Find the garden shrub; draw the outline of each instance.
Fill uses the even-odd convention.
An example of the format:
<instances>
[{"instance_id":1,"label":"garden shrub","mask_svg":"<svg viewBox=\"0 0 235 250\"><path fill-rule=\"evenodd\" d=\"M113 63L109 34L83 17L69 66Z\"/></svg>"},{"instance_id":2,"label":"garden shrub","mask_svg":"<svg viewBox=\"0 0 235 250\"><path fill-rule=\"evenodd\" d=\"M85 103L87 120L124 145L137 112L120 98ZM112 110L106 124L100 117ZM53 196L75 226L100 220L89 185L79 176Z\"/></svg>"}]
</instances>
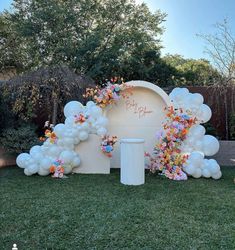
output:
<instances>
[{"instance_id":1,"label":"garden shrub","mask_svg":"<svg viewBox=\"0 0 235 250\"><path fill-rule=\"evenodd\" d=\"M208 122L202 125L204 126L206 130L206 134L209 135L210 135L214 136L218 138L219 137L216 130L212 125L210 122Z\"/></svg>"},{"instance_id":2,"label":"garden shrub","mask_svg":"<svg viewBox=\"0 0 235 250\"><path fill-rule=\"evenodd\" d=\"M29 151L30 148L35 145L40 144L38 137L38 136L35 131L36 131L36 126L31 124L23 124L17 128L11 127L3 129L1 134L0 137L0 144L7 152L17 154L27 151Z\"/></svg>"}]
</instances>

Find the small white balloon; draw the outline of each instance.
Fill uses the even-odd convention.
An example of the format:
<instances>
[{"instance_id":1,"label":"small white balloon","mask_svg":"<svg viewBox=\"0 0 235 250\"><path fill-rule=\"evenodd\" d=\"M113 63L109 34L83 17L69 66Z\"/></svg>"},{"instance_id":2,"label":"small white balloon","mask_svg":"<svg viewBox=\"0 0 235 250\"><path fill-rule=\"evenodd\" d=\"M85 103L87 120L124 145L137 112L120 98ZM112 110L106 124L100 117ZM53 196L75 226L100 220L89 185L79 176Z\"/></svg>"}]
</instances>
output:
<instances>
[{"instance_id":1,"label":"small white balloon","mask_svg":"<svg viewBox=\"0 0 235 250\"><path fill-rule=\"evenodd\" d=\"M100 127L97 131L97 135L102 136L106 135L107 133L107 129L103 127Z\"/></svg>"},{"instance_id":2,"label":"small white balloon","mask_svg":"<svg viewBox=\"0 0 235 250\"><path fill-rule=\"evenodd\" d=\"M81 131L79 134L79 138L82 142L83 141L87 140L89 135L88 134L86 131Z\"/></svg>"},{"instance_id":3,"label":"small white balloon","mask_svg":"<svg viewBox=\"0 0 235 250\"><path fill-rule=\"evenodd\" d=\"M36 174L38 172L39 168L37 164L31 164L33 165L29 165L27 168L28 171L32 174Z\"/></svg>"},{"instance_id":4,"label":"small white balloon","mask_svg":"<svg viewBox=\"0 0 235 250\"><path fill-rule=\"evenodd\" d=\"M212 159L209 159L208 162L208 166L207 168L211 174L211 175L215 174L220 171L220 167L216 160Z\"/></svg>"},{"instance_id":5,"label":"small white balloon","mask_svg":"<svg viewBox=\"0 0 235 250\"><path fill-rule=\"evenodd\" d=\"M197 168L200 168L201 167L203 163L204 157L200 152L192 152L189 157L188 161L194 166Z\"/></svg>"},{"instance_id":6,"label":"small white balloon","mask_svg":"<svg viewBox=\"0 0 235 250\"><path fill-rule=\"evenodd\" d=\"M24 174L27 176L31 176L32 174L26 167L24 170Z\"/></svg>"},{"instance_id":7,"label":"small white balloon","mask_svg":"<svg viewBox=\"0 0 235 250\"><path fill-rule=\"evenodd\" d=\"M49 158L45 158L41 160L39 164L40 169L49 170L50 166L51 166L52 162Z\"/></svg>"},{"instance_id":8,"label":"small white balloon","mask_svg":"<svg viewBox=\"0 0 235 250\"><path fill-rule=\"evenodd\" d=\"M49 175L50 171L49 170L45 170L45 169L40 167L38 171L38 174L41 176L45 176Z\"/></svg>"},{"instance_id":9,"label":"small white balloon","mask_svg":"<svg viewBox=\"0 0 235 250\"><path fill-rule=\"evenodd\" d=\"M65 126L67 127L71 127L75 126L75 120L74 116L70 116L66 118L65 121Z\"/></svg>"},{"instance_id":10,"label":"small white balloon","mask_svg":"<svg viewBox=\"0 0 235 250\"><path fill-rule=\"evenodd\" d=\"M58 138L62 138L64 134L65 128L65 124L59 123L61 124L57 124L54 128L53 130Z\"/></svg>"},{"instance_id":11,"label":"small white balloon","mask_svg":"<svg viewBox=\"0 0 235 250\"><path fill-rule=\"evenodd\" d=\"M212 178L216 180L220 179L222 177L222 173L223 172L219 171L217 173L212 175Z\"/></svg>"},{"instance_id":12,"label":"small white balloon","mask_svg":"<svg viewBox=\"0 0 235 250\"><path fill-rule=\"evenodd\" d=\"M192 175L193 175L195 171L195 167L193 165L189 164L190 165L186 165L184 168L184 170L187 174Z\"/></svg>"},{"instance_id":13,"label":"small white balloon","mask_svg":"<svg viewBox=\"0 0 235 250\"><path fill-rule=\"evenodd\" d=\"M202 169L202 176L206 178L210 178L211 176L211 175L210 171L206 168L204 169Z\"/></svg>"},{"instance_id":14,"label":"small white balloon","mask_svg":"<svg viewBox=\"0 0 235 250\"><path fill-rule=\"evenodd\" d=\"M98 118L95 124L95 126L100 127L106 127L108 124L108 119L105 117L102 116Z\"/></svg>"},{"instance_id":15,"label":"small white balloon","mask_svg":"<svg viewBox=\"0 0 235 250\"><path fill-rule=\"evenodd\" d=\"M60 153L59 159L63 160L65 164L71 163L73 161L74 155L72 151L66 150L62 152L61 151L61 155Z\"/></svg>"},{"instance_id":16,"label":"small white balloon","mask_svg":"<svg viewBox=\"0 0 235 250\"><path fill-rule=\"evenodd\" d=\"M75 167L79 166L81 161L80 162L80 158L77 156L75 157L74 158L72 162L72 166Z\"/></svg>"},{"instance_id":17,"label":"small white balloon","mask_svg":"<svg viewBox=\"0 0 235 250\"><path fill-rule=\"evenodd\" d=\"M65 165L64 166L64 174L68 174L72 172L72 168L71 164L67 164Z\"/></svg>"},{"instance_id":18,"label":"small white balloon","mask_svg":"<svg viewBox=\"0 0 235 250\"><path fill-rule=\"evenodd\" d=\"M193 174L191 175L195 178L200 178L202 174L202 172L200 168L196 168Z\"/></svg>"},{"instance_id":19,"label":"small white balloon","mask_svg":"<svg viewBox=\"0 0 235 250\"><path fill-rule=\"evenodd\" d=\"M90 114L93 118L97 118L101 116L102 114L102 109L100 107L96 106L92 106L90 109Z\"/></svg>"},{"instance_id":20,"label":"small white balloon","mask_svg":"<svg viewBox=\"0 0 235 250\"><path fill-rule=\"evenodd\" d=\"M86 106L88 109L91 108L91 107L97 105L92 101L88 101L86 104Z\"/></svg>"},{"instance_id":21,"label":"small white balloon","mask_svg":"<svg viewBox=\"0 0 235 250\"><path fill-rule=\"evenodd\" d=\"M35 146L33 146L30 150L30 155L33 156L35 154L42 153L41 148L41 146L37 145Z\"/></svg>"}]
</instances>

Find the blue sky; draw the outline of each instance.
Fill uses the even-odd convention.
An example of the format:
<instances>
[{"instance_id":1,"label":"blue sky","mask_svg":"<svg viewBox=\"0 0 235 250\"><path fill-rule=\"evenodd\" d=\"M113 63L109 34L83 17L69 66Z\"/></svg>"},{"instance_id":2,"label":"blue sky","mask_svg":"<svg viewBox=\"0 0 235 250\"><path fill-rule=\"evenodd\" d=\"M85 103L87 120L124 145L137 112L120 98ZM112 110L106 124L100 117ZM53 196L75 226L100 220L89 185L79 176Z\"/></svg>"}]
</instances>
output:
<instances>
[{"instance_id":1,"label":"blue sky","mask_svg":"<svg viewBox=\"0 0 235 250\"><path fill-rule=\"evenodd\" d=\"M227 18L231 28L235 34L235 0L136 0L137 3L145 2L152 11L159 9L168 14L167 20L164 24L165 28L166 29L162 38L162 43L165 48L162 50L163 54L167 53L176 54L180 54L187 58L202 58L207 56L203 53L204 49L204 42L195 34L202 33L214 33L213 23L222 22L224 18ZM6 8L9 9L12 0L0 0L0 11Z\"/></svg>"}]
</instances>

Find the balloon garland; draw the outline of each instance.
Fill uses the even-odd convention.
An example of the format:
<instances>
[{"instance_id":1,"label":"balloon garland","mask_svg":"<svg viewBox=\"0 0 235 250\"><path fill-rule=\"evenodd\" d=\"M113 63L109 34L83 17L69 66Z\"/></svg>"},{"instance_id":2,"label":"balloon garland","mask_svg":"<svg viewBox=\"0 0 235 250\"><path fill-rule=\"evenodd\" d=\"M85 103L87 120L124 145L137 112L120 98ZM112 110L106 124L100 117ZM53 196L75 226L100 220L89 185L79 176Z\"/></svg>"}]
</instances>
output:
<instances>
[{"instance_id":1,"label":"balloon garland","mask_svg":"<svg viewBox=\"0 0 235 250\"><path fill-rule=\"evenodd\" d=\"M193 94L189 92L187 88L176 88L169 94L173 106L169 108L168 112L166 115L166 120L163 126L163 130L157 135L158 142L156 145L153 156L148 153L146 155L149 159L148 167L152 173L157 171L171 180L186 180L188 175L197 178L203 177L208 178L219 179L222 175L219 164L213 159L204 159L205 156L211 156L217 153L219 149L219 143L217 139L210 135L205 135L205 128L199 123L204 123L210 120L212 113L208 105L203 104L203 96L197 93Z\"/></svg>"},{"instance_id":2,"label":"balloon garland","mask_svg":"<svg viewBox=\"0 0 235 250\"><path fill-rule=\"evenodd\" d=\"M130 88L125 83L117 84L115 78L112 82L108 82L104 88L100 89L97 87L94 89L88 88L85 97L92 97L95 101L88 101L85 107L80 102L72 101L66 104L64 108L65 122L58 124L54 127L47 122L46 127L49 127L45 132L45 137L41 137L40 140L44 143L40 146L38 145L31 148L29 153L22 153L17 157L16 162L19 167L24 169L25 175L29 176L37 173L42 176L52 174L52 177L59 178L64 178L66 173L67 174L71 173L73 168L80 166L80 157L75 150L75 146L89 138L89 134L96 134L102 138L100 148L107 157L111 157L114 146L117 140L117 136L109 136L107 133L107 128L108 120L103 114L102 108L116 103L121 98L128 98L131 93L127 91L125 93L122 91Z\"/></svg>"},{"instance_id":3,"label":"balloon garland","mask_svg":"<svg viewBox=\"0 0 235 250\"><path fill-rule=\"evenodd\" d=\"M128 98L132 93L132 87L122 82L119 85L115 79L106 84L104 88L88 88L84 96L88 98L92 98L95 101L88 101L85 107L77 101L72 101L66 104L64 108L65 122L49 128L45 132L45 138L40 138L44 141L42 146L37 145L31 148L29 154L25 153L20 154L16 160L17 165L24 169L24 173L29 176L37 173L43 177L51 173L54 178L63 178L65 174L71 173L73 168L79 166L80 162L80 158L78 154L75 150L75 146L89 138L89 134L98 134L102 139L100 146L101 150L106 156L111 157L114 146L117 140L117 136L109 136L107 133L107 126L108 120L103 114L102 109L110 105L114 105L122 98ZM209 135L205 135L205 128L199 123L205 123L211 118L211 111L209 107L203 103L203 97L199 94L192 94L185 88L176 88L169 94L173 106L167 109L166 120L163 126L163 130L159 132L157 137L158 141L155 147L153 156L146 154L150 161L148 165L152 173L158 171L171 180L186 180L188 175L198 178L201 177L219 179L222 175L218 163L212 159L204 159L204 156L211 156L218 152L219 148L219 141L214 137Z\"/></svg>"}]
</instances>

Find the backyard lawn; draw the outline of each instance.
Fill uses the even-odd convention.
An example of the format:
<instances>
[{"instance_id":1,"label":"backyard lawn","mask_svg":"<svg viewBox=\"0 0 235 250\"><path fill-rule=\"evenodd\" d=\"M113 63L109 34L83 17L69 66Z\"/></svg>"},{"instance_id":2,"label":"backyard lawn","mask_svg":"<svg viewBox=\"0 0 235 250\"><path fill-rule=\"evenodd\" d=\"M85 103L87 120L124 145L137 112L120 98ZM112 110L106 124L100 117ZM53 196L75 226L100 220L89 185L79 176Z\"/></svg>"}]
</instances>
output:
<instances>
[{"instance_id":1,"label":"backyard lawn","mask_svg":"<svg viewBox=\"0 0 235 250\"><path fill-rule=\"evenodd\" d=\"M0 250L11 249L13 243L17 243L19 250L32 249L120 249L235 249L235 185L234 181L235 173L235 168L229 167L222 167L223 177L217 181L210 179L190 179L184 182L171 181L160 176L154 176L146 173L146 184L141 186L125 186L119 183L119 171L114 169L110 175L70 175L68 179L54 179L50 177L41 177L36 175L31 177L25 176L21 168L12 167L0 169L0 193L1 197L0 212Z\"/></svg>"}]
</instances>

